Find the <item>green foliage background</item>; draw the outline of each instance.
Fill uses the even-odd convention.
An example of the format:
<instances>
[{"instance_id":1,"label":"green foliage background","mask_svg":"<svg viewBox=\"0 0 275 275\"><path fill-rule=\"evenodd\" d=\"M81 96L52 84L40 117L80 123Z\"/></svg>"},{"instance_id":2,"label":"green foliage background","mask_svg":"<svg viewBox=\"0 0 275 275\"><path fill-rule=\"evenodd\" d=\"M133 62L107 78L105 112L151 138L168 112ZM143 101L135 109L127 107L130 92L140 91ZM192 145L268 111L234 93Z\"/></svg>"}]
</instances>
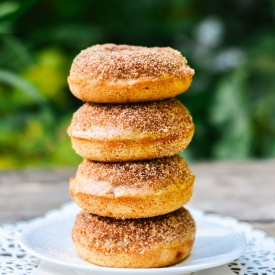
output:
<instances>
[{"instance_id":1,"label":"green foliage background","mask_svg":"<svg viewBox=\"0 0 275 275\"><path fill-rule=\"evenodd\" d=\"M140 0L136 1L126 0L71 0L26 0L24 1L0 1L0 169L34 166L62 166L79 164L80 159L73 151L66 131L73 113L82 103L70 94L66 81L72 60L81 50L94 44L110 43L150 46L168 46L178 49L188 60L191 67L195 68L196 74L190 89L178 97L189 109L196 125L196 131L192 142L183 154L188 160L265 158L275 156L275 10L275 1L237 0L222 1L218 0Z\"/></svg>"}]
</instances>

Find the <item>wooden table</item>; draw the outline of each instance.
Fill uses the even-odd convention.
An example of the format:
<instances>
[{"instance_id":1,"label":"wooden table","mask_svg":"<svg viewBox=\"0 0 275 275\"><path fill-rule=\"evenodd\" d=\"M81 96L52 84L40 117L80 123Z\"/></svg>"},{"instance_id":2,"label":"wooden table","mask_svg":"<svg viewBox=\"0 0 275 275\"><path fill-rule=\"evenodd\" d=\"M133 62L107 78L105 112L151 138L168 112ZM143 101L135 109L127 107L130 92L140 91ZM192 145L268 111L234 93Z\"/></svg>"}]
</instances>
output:
<instances>
[{"instance_id":1,"label":"wooden table","mask_svg":"<svg viewBox=\"0 0 275 275\"><path fill-rule=\"evenodd\" d=\"M275 236L275 158L270 160L235 162L222 162L190 163L190 167L196 177L195 183L194 194L189 204L201 209L208 213L213 213L224 216L230 216L249 223L255 227L264 231L270 236ZM0 223L14 223L19 221L28 220L41 215L52 209L58 208L63 204L71 200L68 191L68 186L69 178L75 175L76 168L70 169L32 170L8 171L4 171L0 172Z\"/></svg>"}]
</instances>

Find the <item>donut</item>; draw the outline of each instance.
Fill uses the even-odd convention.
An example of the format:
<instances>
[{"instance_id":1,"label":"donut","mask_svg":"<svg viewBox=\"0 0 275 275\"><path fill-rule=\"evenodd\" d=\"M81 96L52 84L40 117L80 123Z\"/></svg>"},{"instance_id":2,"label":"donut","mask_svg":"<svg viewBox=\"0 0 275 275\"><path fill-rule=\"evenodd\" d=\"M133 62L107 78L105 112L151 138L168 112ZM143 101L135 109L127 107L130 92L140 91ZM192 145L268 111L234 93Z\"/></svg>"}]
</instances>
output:
<instances>
[{"instance_id":1,"label":"donut","mask_svg":"<svg viewBox=\"0 0 275 275\"><path fill-rule=\"evenodd\" d=\"M72 232L72 237L75 248L78 254L84 259L94 264L109 267L138 268L160 267L174 264L179 262L189 255L193 245L195 237L195 223L190 213L185 208L181 208L171 213L155 217L140 219L117 219L90 214L84 211L80 212L77 217Z\"/></svg>"},{"instance_id":2,"label":"donut","mask_svg":"<svg viewBox=\"0 0 275 275\"><path fill-rule=\"evenodd\" d=\"M73 61L68 79L69 86L72 93L81 100L89 102L100 103L114 103L143 102L159 100L173 97L187 90L191 84L194 71L187 64L186 58L182 56L180 52L168 47L164 48L155 47L151 48L135 46L108 44L91 46L79 53Z\"/></svg>"},{"instance_id":3,"label":"donut","mask_svg":"<svg viewBox=\"0 0 275 275\"><path fill-rule=\"evenodd\" d=\"M179 155L152 160L133 162L120 162L114 163L96 162L86 159L79 165L75 178L71 178L70 183L70 193L72 198L80 207L86 211L94 214L116 218L140 218L156 216L172 212L188 202L192 195L193 189L194 176L189 169L187 164Z\"/></svg>"},{"instance_id":4,"label":"donut","mask_svg":"<svg viewBox=\"0 0 275 275\"><path fill-rule=\"evenodd\" d=\"M86 103L79 108L74 114L70 125L67 132L71 139L73 149L82 157L97 161L111 162L124 161L129 161L158 158L166 156L171 156L187 147L192 138L194 131L194 125L191 117L188 111L183 104L175 99L169 99L160 101L142 103L122 104L106 104Z\"/></svg>"}]
</instances>

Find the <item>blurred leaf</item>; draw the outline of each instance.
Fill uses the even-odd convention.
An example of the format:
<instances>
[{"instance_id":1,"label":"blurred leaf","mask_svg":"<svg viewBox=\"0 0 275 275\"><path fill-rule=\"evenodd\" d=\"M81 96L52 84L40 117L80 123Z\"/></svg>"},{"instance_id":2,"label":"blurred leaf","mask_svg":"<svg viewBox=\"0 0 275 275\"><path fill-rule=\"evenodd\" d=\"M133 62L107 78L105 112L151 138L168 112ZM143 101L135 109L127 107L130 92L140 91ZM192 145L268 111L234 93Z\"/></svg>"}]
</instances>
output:
<instances>
[{"instance_id":1,"label":"blurred leaf","mask_svg":"<svg viewBox=\"0 0 275 275\"><path fill-rule=\"evenodd\" d=\"M8 154L10 155L4 155L6 156L1 155L0 162L0 169L6 169L4 170L10 169L14 169L18 167L18 163L14 157L13 154Z\"/></svg>"},{"instance_id":2,"label":"blurred leaf","mask_svg":"<svg viewBox=\"0 0 275 275\"><path fill-rule=\"evenodd\" d=\"M262 33L258 36L254 37L252 43L249 45L248 50L248 54L250 58L248 61L249 63L249 67L254 70L258 71L259 73L266 74L272 74L274 77L275 69L275 39L274 30L271 31L273 32Z\"/></svg>"},{"instance_id":3,"label":"blurred leaf","mask_svg":"<svg viewBox=\"0 0 275 275\"><path fill-rule=\"evenodd\" d=\"M76 154L71 145L71 140L68 135L67 133L67 129L70 123L71 119L71 115L66 115L68 116L64 117L62 121L60 122L56 137L56 144L52 152L47 159L47 163L48 162L52 165L63 163L61 164L65 165L77 165L82 161L82 157Z\"/></svg>"},{"instance_id":4,"label":"blurred leaf","mask_svg":"<svg viewBox=\"0 0 275 275\"><path fill-rule=\"evenodd\" d=\"M0 19L6 16L7 15L8 15L15 12L19 9L20 6L18 2L12 1L5 1L7 2L0 3Z\"/></svg>"},{"instance_id":5,"label":"blurred leaf","mask_svg":"<svg viewBox=\"0 0 275 275\"><path fill-rule=\"evenodd\" d=\"M215 96L213 100L213 105L210 116L212 122L220 132L220 137L214 146L213 151L214 157L221 159L243 159L250 156L250 152L252 140L251 123L250 115L248 107L249 102L245 90L245 85L246 75L244 71L239 69L225 77L219 82Z\"/></svg>"},{"instance_id":6,"label":"blurred leaf","mask_svg":"<svg viewBox=\"0 0 275 275\"><path fill-rule=\"evenodd\" d=\"M56 103L63 103L66 95L62 89L67 85L67 80L68 69L64 70L65 59L63 55L60 51L52 49L47 49L40 52L37 59L37 64L28 68L23 72L22 71L22 76L26 79L31 83L37 87L46 98L51 100Z\"/></svg>"},{"instance_id":7,"label":"blurred leaf","mask_svg":"<svg viewBox=\"0 0 275 275\"><path fill-rule=\"evenodd\" d=\"M47 101L45 97L41 94L39 90L37 89L23 78L12 72L1 70L0 71L0 82L8 84L21 90L27 95L37 102L42 104L43 106L47 105Z\"/></svg>"},{"instance_id":8,"label":"blurred leaf","mask_svg":"<svg viewBox=\"0 0 275 275\"><path fill-rule=\"evenodd\" d=\"M257 120L260 121L265 124L266 127L275 134L275 93L271 93L263 96L259 102L258 100L257 108L254 114Z\"/></svg>"},{"instance_id":9,"label":"blurred leaf","mask_svg":"<svg viewBox=\"0 0 275 275\"><path fill-rule=\"evenodd\" d=\"M6 13L7 18L11 24L14 24L18 19L21 16L37 2L40 0L25 0L20 2L23 2L19 5L18 3L18 8L12 12L7 14ZM13 5L15 6L16 2L17 3L19 2L10 1L6 1L9 3L14 3Z\"/></svg>"},{"instance_id":10,"label":"blurred leaf","mask_svg":"<svg viewBox=\"0 0 275 275\"><path fill-rule=\"evenodd\" d=\"M6 66L16 62L16 66L18 67L22 67L23 68L32 65L34 62L31 56L28 51L27 47L19 40L13 36L11 35L5 35L2 40L3 44L2 53L0 53L1 58L0 62L2 65L6 65Z\"/></svg>"},{"instance_id":11,"label":"blurred leaf","mask_svg":"<svg viewBox=\"0 0 275 275\"><path fill-rule=\"evenodd\" d=\"M275 108L274 110L275 102L275 95L274 90L272 93L266 94L259 98L258 97L257 103L255 107L254 117L255 121L254 133L256 144L262 155L269 157L275 157Z\"/></svg>"},{"instance_id":12,"label":"blurred leaf","mask_svg":"<svg viewBox=\"0 0 275 275\"><path fill-rule=\"evenodd\" d=\"M60 45L71 48L76 48L80 50L88 47L94 44L98 44L102 39L102 32L92 24L84 24L68 23L64 25L51 25L37 30L33 33L33 37L42 41L52 41L56 42Z\"/></svg>"},{"instance_id":13,"label":"blurred leaf","mask_svg":"<svg viewBox=\"0 0 275 275\"><path fill-rule=\"evenodd\" d=\"M43 119L36 116L34 114L22 112L17 112L11 116L7 116L1 119L0 130L1 131L0 144L5 144L6 149L12 150L19 153L26 152L33 154L39 154L47 149L43 141L48 138L45 134L46 130Z\"/></svg>"},{"instance_id":14,"label":"blurred leaf","mask_svg":"<svg viewBox=\"0 0 275 275\"><path fill-rule=\"evenodd\" d=\"M40 52L39 53L37 60L38 58L38 65L42 65L41 66L50 68L54 70L58 70L61 69L62 66L65 61L65 57L62 52L56 49L52 48L47 48L49 49L45 49Z\"/></svg>"},{"instance_id":15,"label":"blurred leaf","mask_svg":"<svg viewBox=\"0 0 275 275\"><path fill-rule=\"evenodd\" d=\"M9 22L1 22L0 27L0 35L6 34L10 32L11 31L11 27Z\"/></svg>"}]
</instances>

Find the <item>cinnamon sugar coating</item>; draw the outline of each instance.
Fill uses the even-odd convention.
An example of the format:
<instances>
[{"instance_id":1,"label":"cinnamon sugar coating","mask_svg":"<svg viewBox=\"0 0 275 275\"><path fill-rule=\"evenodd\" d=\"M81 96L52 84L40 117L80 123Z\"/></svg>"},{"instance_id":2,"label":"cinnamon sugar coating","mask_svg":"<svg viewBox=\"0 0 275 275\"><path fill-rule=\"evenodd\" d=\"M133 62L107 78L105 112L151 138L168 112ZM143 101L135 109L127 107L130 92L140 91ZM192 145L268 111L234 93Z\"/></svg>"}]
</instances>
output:
<instances>
[{"instance_id":1,"label":"cinnamon sugar coating","mask_svg":"<svg viewBox=\"0 0 275 275\"><path fill-rule=\"evenodd\" d=\"M169 48L151 48L135 46L108 44L103 45L96 45L82 51L74 60L68 78L68 82L71 92L79 99L87 102L102 103L110 103L114 104L125 103L144 102L160 100L174 97L184 92L191 86L194 70L189 67L185 58L176 50Z\"/></svg>"},{"instance_id":2,"label":"cinnamon sugar coating","mask_svg":"<svg viewBox=\"0 0 275 275\"><path fill-rule=\"evenodd\" d=\"M189 241L194 241L195 233L195 223L189 212L185 208L181 208L168 214L155 217L140 219L125 219L127 220L109 218L87 213L83 211L78 215L72 232L73 241L88 249L108 254L117 253L136 253L143 254L144 252L159 248L171 247L183 244Z\"/></svg>"},{"instance_id":3,"label":"cinnamon sugar coating","mask_svg":"<svg viewBox=\"0 0 275 275\"><path fill-rule=\"evenodd\" d=\"M83 209L88 212L102 216L125 219L132 218L140 218L151 217L165 214L176 210L189 201L193 191L194 176L188 167L188 165L180 156L176 155L171 157L166 157L158 159L133 162L97 162L86 159L79 165L75 178L71 178L70 183L70 194L73 200Z\"/></svg>"},{"instance_id":4,"label":"cinnamon sugar coating","mask_svg":"<svg viewBox=\"0 0 275 275\"><path fill-rule=\"evenodd\" d=\"M188 211L181 206L189 200L192 194L194 177L187 164L179 155L173 155L187 147L193 136L194 126L191 116L185 106L173 97L187 90L191 84L194 71L187 64L187 60L177 51L170 48L150 48L135 46L106 44L91 47L84 50L74 59L68 79L70 89L77 98L87 102L74 113L72 121L67 131L72 141L72 145L76 152L84 158L77 171L76 177L70 180L70 193L73 199L83 210L78 214L72 232L72 237L77 253L84 259L98 265L114 267L158 267L170 265L179 262L189 254L194 243L196 229L194 220Z\"/></svg>"},{"instance_id":5,"label":"cinnamon sugar coating","mask_svg":"<svg viewBox=\"0 0 275 275\"><path fill-rule=\"evenodd\" d=\"M75 112L70 126L67 131L72 141L72 145L77 154L85 158L97 161L117 162L122 161L130 161L159 158L167 156L171 156L185 149L191 141L194 131L194 125L191 117L188 111L181 102L173 98L166 100L142 103L122 104L104 104L86 103Z\"/></svg>"},{"instance_id":6,"label":"cinnamon sugar coating","mask_svg":"<svg viewBox=\"0 0 275 275\"><path fill-rule=\"evenodd\" d=\"M189 170L187 162L177 154L171 157L167 157L151 160L132 162L97 162L86 159L79 165L76 176L76 180L81 179L86 179L88 185L89 180L102 182L108 182L112 187L121 186L127 186L131 188L154 189L164 188L169 185L174 184L182 184L185 182L189 182L194 177L191 171Z\"/></svg>"},{"instance_id":7,"label":"cinnamon sugar coating","mask_svg":"<svg viewBox=\"0 0 275 275\"><path fill-rule=\"evenodd\" d=\"M187 76L192 76L195 72L187 64L186 58L181 55L181 53L169 47L163 48L156 47L151 48L135 46L109 44L97 45L88 48L82 51L76 57L73 62L70 73L70 77L76 75L80 78L85 78L101 80L116 79L127 79L150 78L162 78L168 76L175 76L179 79L183 79Z\"/></svg>"},{"instance_id":8,"label":"cinnamon sugar coating","mask_svg":"<svg viewBox=\"0 0 275 275\"><path fill-rule=\"evenodd\" d=\"M88 136L84 137L76 133L90 133L92 138L97 138L92 133L96 127L97 136L101 134L101 138L111 137L124 137L128 135L136 132L140 135L144 135L148 134L160 136L177 135L187 133L192 131L194 127L191 116L183 104L174 98L171 99L153 102L126 104L102 104L86 103L75 112L70 126L68 130L68 135L76 137L89 139ZM102 132L98 133L98 126Z\"/></svg>"}]
</instances>

